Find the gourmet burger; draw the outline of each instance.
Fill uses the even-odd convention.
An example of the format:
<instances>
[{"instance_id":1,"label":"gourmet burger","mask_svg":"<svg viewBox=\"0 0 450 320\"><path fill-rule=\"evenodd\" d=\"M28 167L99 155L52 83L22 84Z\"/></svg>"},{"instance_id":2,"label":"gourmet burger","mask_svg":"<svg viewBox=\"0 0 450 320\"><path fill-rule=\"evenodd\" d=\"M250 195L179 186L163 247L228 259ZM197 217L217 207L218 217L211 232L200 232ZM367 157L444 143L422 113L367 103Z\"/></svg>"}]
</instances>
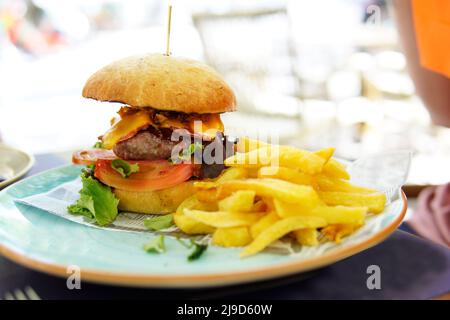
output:
<instances>
[{"instance_id":1,"label":"gourmet burger","mask_svg":"<svg viewBox=\"0 0 450 320\"><path fill-rule=\"evenodd\" d=\"M232 153L232 145L223 134L224 128L220 118L220 113L236 110L236 103L234 93L218 73L206 65L196 61L157 54L147 54L127 58L114 62L94 73L88 80L83 89L83 96L97 100L122 103L117 118L113 119L109 130L99 137L98 148L76 152L72 162L89 166L89 170L84 173L109 188L118 202L119 210L145 213L164 213L173 212L182 201L193 193L193 180L217 177L224 168L223 159ZM85 210L73 207L71 211ZM84 197L82 189L80 200Z\"/></svg>"}]
</instances>

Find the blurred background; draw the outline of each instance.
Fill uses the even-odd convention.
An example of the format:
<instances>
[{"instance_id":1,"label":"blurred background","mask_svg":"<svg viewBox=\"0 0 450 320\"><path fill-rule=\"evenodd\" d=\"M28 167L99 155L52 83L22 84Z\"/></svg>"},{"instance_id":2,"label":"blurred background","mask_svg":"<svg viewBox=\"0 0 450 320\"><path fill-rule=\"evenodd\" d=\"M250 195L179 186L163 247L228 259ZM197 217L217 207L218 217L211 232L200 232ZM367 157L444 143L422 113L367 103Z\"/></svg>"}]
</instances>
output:
<instances>
[{"instance_id":1,"label":"blurred background","mask_svg":"<svg viewBox=\"0 0 450 320\"><path fill-rule=\"evenodd\" d=\"M415 153L409 179L409 185L433 185L450 181L450 129L434 126L421 102L415 94L414 86L407 72L389 2L382 0L309 0L231 1L173 0L171 51L173 55L203 60L221 72L237 93L239 112L222 116L229 134L244 134L253 135L262 129L279 136L280 142L313 149L329 146L337 147L337 156L354 160L362 155L388 150L408 149ZM165 51L167 2L159 0L120 1L116 0L0 0L0 135L4 142L36 154L51 153L69 154L72 150L92 145L107 128L118 107L81 98L81 90L89 75L112 60L137 53Z\"/></svg>"}]
</instances>

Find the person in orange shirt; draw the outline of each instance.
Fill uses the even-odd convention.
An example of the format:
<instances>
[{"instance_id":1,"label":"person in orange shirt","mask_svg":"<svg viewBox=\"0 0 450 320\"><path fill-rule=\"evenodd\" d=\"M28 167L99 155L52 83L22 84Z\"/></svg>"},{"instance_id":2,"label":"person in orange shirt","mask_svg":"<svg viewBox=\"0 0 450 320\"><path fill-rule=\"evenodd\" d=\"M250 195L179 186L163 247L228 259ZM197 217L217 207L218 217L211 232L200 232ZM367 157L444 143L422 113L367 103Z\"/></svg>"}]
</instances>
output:
<instances>
[{"instance_id":1,"label":"person in orange shirt","mask_svg":"<svg viewBox=\"0 0 450 320\"><path fill-rule=\"evenodd\" d=\"M427 108L434 123L440 125L450 127L450 0L394 0L395 13L400 37L406 57L410 74L415 84L417 92ZM419 235L441 244L450 246L450 182L441 186L427 188L420 193L416 209L412 218L408 223Z\"/></svg>"},{"instance_id":2,"label":"person in orange shirt","mask_svg":"<svg viewBox=\"0 0 450 320\"><path fill-rule=\"evenodd\" d=\"M416 87L417 92L427 108L434 123L440 125L450 127L450 0L395 0L394 3L396 19L402 45L407 59L409 71Z\"/></svg>"}]
</instances>

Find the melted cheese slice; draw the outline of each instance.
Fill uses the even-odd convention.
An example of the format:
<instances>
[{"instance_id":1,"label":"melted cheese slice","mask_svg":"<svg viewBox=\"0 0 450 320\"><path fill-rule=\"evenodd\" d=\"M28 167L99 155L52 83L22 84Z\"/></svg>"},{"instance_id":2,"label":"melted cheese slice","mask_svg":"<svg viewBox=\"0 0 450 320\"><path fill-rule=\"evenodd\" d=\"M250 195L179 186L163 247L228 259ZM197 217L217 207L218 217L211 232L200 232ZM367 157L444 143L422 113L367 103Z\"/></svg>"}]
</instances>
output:
<instances>
[{"instance_id":1,"label":"melted cheese slice","mask_svg":"<svg viewBox=\"0 0 450 320\"><path fill-rule=\"evenodd\" d=\"M197 129L200 131L199 133L210 136L214 138L215 137L217 132L222 132L224 131L224 127L219 114L209 114L211 115L204 116L202 117L201 121L201 127L197 128L195 124L195 119L191 121L189 125L190 127L190 131L195 133Z\"/></svg>"},{"instance_id":2,"label":"melted cheese slice","mask_svg":"<svg viewBox=\"0 0 450 320\"><path fill-rule=\"evenodd\" d=\"M102 138L103 146L106 149L112 149L114 145L118 142L131 136L135 134L141 129L151 124L151 120L149 114L144 111L141 111L128 115L115 122L109 130L104 134Z\"/></svg>"},{"instance_id":3,"label":"melted cheese slice","mask_svg":"<svg viewBox=\"0 0 450 320\"><path fill-rule=\"evenodd\" d=\"M139 111L134 113L126 114L119 120L114 122L111 128L102 136L103 146L106 149L112 149L114 145L123 140L130 138L140 130L149 126L150 125L154 125L159 128L185 129L192 133L203 134L214 138L217 132L223 132L224 128L219 114L196 115L188 116L185 121L175 118L170 118L158 113L153 117L159 123L155 124L151 117L150 113L146 111Z\"/></svg>"}]
</instances>

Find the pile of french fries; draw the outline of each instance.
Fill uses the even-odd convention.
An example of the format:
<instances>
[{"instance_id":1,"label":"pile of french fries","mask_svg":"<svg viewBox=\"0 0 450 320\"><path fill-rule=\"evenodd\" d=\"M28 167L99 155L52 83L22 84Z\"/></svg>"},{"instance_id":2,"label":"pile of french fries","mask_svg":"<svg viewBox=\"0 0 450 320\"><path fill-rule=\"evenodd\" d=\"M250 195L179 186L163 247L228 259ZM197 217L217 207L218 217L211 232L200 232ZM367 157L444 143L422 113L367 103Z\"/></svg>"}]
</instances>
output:
<instances>
[{"instance_id":1,"label":"pile of french fries","mask_svg":"<svg viewBox=\"0 0 450 320\"><path fill-rule=\"evenodd\" d=\"M273 242L289 236L303 246L316 246L321 238L339 242L364 224L366 216L370 213L376 214L383 211L386 201L385 194L375 190L350 184L350 177L343 164L332 158L335 149L329 148L311 152L289 146L273 145L243 137L237 143L235 155L225 160L225 164L228 168L216 179L195 182L196 193L181 204L174 215L175 224L186 234L212 234L212 244L227 247L245 247L241 253L241 257L253 255L263 250Z\"/></svg>"}]
</instances>

